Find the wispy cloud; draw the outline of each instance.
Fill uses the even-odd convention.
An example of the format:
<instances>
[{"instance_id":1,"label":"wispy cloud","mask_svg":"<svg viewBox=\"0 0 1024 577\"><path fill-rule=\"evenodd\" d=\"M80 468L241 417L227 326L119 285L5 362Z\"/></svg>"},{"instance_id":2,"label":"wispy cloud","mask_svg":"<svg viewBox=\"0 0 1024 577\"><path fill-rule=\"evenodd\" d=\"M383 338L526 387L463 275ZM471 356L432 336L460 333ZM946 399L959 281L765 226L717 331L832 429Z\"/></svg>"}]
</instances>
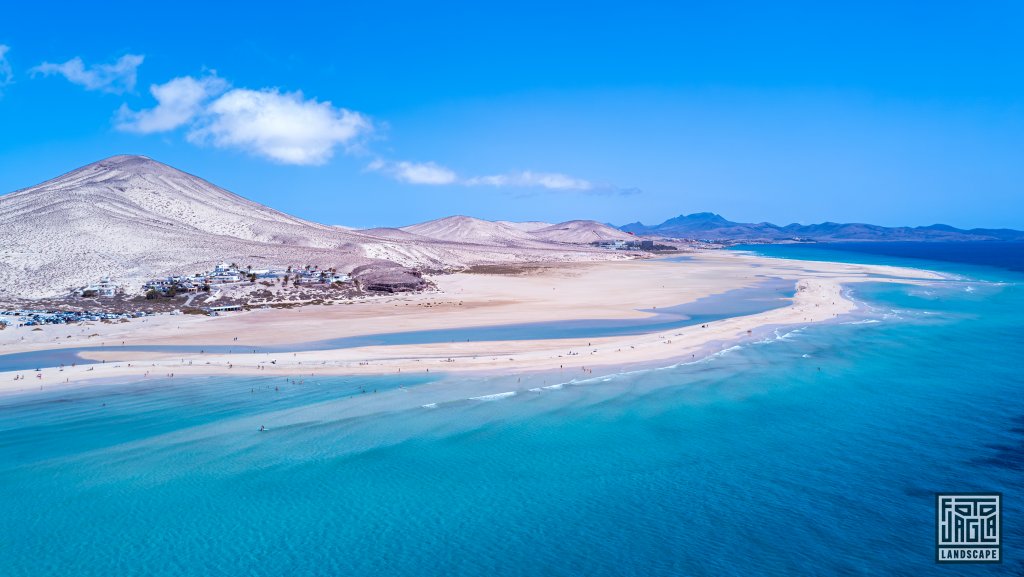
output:
<instances>
[{"instance_id":1,"label":"wispy cloud","mask_svg":"<svg viewBox=\"0 0 1024 577\"><path fill-rule=\"evenodd\" d=\"M123 131L145 134L172 130L190 122L203 112L203 106L213 97L224 92L228 86L228 82L212 75L204 78L180 77L161 85L154 84L150 88L150 92L157 101L157 105L149 110L134 111L124 105L119 109L115 123L116 128Z\"/></svg>"},{"instance_id":2,"label":"wispy cloud","mask_svg":"<svg viewBox=\"0 0 1024 577\"><path fill-rule=\"evenodd\" d=\"M456 172L432 162L420 163L405 161L394 162L377 159L369 164L367 170L385 172L401 182L413 184L441 185L457 183L458 179Z\"/></svg>"},{"instance_id":3,"label":"wispy cloud","mask_svg":"<svg viewBox=\"0 0 1024 577\"><path fill-rule=\"evenodd\" d=\"M367 170L383 172L399 181L412 184L441 185L481 186L519 188L543 188L551 190L576 191L591 191L599 188L589 181L559 173L524 171L501 174L470 177L460 177L456 171L433 162L392 161L376 159L367 166Z\"/></svg>"},{"instance_id":4,"label":"wispy cloud","mask_svg":"<svg viewBox=\"0 0 1024 577\"><path fill-rule=\"evenodd\" d=\"M112 64L100 64L87 67L81 58L77 57L60 64L45 62L31 69L32 76L41 75L45 76L56 75L64 76L68 81L82 86L87 90L97 90L113 93L120 93L133 90L136 84L137 70L144 60L144 55L126 54Z\"/></svg>"},{"instance_id":5,"label":"wispy cloud","mask_svg":"<svg viewBox=\"0 0 1024 577\"><path fill-rule=\"evenodd\" d=\"M0 44L0 88L7 86L13 82L13 72L11 64L7 59L6 55L10 49L9 45Z\"/></svg>"},{"instance_id":6,"label":"wispy cloud","mask_svg":"<svg viewBox=\"0 0 1024 577\"><path fill-rule=\"evenodd\" d=\"M555 190L566 190L587 191L595 188L593 183L584 179L572 177L565 174L527 171L468 178L464 180L464 184L471 186L484 185L498 187L540 187Z\"/></svg>"}]
</instances>

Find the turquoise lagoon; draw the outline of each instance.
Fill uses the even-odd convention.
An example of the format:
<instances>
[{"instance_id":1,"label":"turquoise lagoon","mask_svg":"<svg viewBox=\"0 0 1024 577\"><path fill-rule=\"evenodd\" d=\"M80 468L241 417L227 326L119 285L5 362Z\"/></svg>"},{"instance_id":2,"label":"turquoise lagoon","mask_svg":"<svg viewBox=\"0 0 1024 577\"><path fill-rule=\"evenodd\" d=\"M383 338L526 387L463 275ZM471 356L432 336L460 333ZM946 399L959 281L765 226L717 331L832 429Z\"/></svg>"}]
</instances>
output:
<instances>
[{"instance_id":1,"label":"turquoise lagoon","mask_svg":"<svg viewBox=\"0 0 1024 577\"><path fill-rule=\"evenodd\" d=\"M902 575L1021 574L1024 557L1024 292L1020 273L994 267L850 252L850 258L920 266L956 274L957 279L926 286L863 283L850 289L862 311L832 324L780 329L698 362L610 375L541 374L528 376L308 379L299 384L280 378L202 378L103 385L0 397L0 575L415 575ZM934 564L934 494L938 491L1002 491L1004 564L953 568ZM814 258L822 255L807 247L754 247L775 257Z\"/></svg>"},{"instance_id":2,"label":"turquoise lagoon","mask_svg":"<svg viewBox=\"0 0 1024 577\"><path fill-rule=\"evenodd\" d=\"M367 346L482 341L587 338L639 334L679 328L737 316L753 314L788 305L795 292L794 282L776 277L763 277L751 287L735 289L674 306L644 310L651 315L640 319L586 319L556 322L541 322L412 331L344 337L280 346L262 346L239 343L231 345L184 345L98 346L59 348L0 355L0 371L30 371L36 368L96 363L80 356L81 352L96 351L118 352L131 351L167 352L193 355L197 353L262 353L269 354L298 351L326 350Z\"/></svg>"}]
</instances>

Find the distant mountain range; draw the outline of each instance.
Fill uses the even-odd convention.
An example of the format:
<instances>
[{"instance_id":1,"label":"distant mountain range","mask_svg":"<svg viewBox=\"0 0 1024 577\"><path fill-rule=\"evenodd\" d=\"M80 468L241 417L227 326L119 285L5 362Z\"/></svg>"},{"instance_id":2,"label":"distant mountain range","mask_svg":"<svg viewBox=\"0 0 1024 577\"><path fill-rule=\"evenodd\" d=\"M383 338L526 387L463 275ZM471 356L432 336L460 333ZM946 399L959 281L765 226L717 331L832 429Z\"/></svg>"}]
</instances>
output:
<instances>
[{"instance_id":1,"label":"distant mountain range","mask_svg":"<svg viewBox=\"0 0 1024 577\"><path fill-rule=\"evenodd\" d=\"M1024 232L1010 229L975 229L965 230L942 224L916 227L888 227L859 223L843 223L827 222L809 225L793 224L781 226L765 222L759 223L742 223L730 221L715 213L703 212L675 217L657 225L650 226L637 222L618 227L623 231L637 235L671 238L725 241L774 241L793 240L816 241L969 241L1024 241Z\"/></svg>"}]
</instances>

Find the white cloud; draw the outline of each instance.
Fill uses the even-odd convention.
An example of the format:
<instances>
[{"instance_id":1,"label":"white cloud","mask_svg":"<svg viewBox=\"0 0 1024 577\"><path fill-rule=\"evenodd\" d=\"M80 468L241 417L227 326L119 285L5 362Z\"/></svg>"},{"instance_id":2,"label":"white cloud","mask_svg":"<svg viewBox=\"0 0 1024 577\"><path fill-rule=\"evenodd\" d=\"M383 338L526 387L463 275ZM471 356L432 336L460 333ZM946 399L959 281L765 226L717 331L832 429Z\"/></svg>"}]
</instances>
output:
<instances>
[{"instance_id":1,"label":"white cloud","mask_svg":"<svg viewBox=\"0 0 1024 577\"><path fill-rule=\"evenodd\" d=\"M377 159L367 167L369 170L386 172L399 181L414 184L442 185L455 183L458 179L456 172L432 162L418 163L405 161L391 162Z\"/></svg>"},{"instance_id":2,"label":"white cloud","mask_svg":"<svg viewBox=\"0 0 1024 577\"><path fill-rule=\"evenodd\" d=\"M146 134L171 131L184 126L188 128L186 139L195 144L238 149L285 164L316 165L327 163L339 145L349 152L358 151L366 136L374 132L376 126L362 113L335 106L330 102L305 97L301 91L283 92L275 88L255 90L243 88L229 89L229 84L214 73L204 78L179 77L162 84L151 85L149 90L156 102L152 108L135 111L123 104L116 114L115 125L118 130ZM463 178L456 171L433 162L417 162L376 159L367 166L367 170L382 172L401 182L412 184L536 188L571 191L601 190L589 181L559 173L524 171ZM76 82L74 75L85 70L79 58L64 64L60 72ZM36 72L47 74L52 73L41 66ZM75 63L70 74L64 69Z\"/></svg>"},{"instance_id":3,"label":"white cloud","mask_svg":"<svg viewBox=\"0 0 1024 577\"><path fill-rule=\"evenodd\" d=\"M335 147L339 145L351 146L362 136L372 131L372 123L360 113L335 107L329 102L319 102L315 99L306 99L301 92L283 93L275 89L252 90L248 89L233 89L218 98L205 107L197 123L188 134L189 141L196 143L210 143L217 147L236 148L286 164L315 165L324 163L332 157Z\"/></svg>"},{"instance_id":4,"label":"white cloud","mask_svg":"<svg viewBox=\"0 0 1024 577\"><path fill-rule=\"evenodd\" d=\"M589 181L559 173L550 173L527 171L518 172L469 178L465 180L464 184L471 186L485 185L499 187L511 186L516 187L540 187L555 190L575 190L584 191L593 189L594 185Z\"/></svg>"},{"instance_id":5,"label":"white cloud","mask_svg":"<svg viewBox=\"0 0 1024 577\"><path fill-rule=\"evenodd\" d=\"M143 62L145 56L128 54L119 58L114 64L102 64L86 67L82 59L77 57L60 64L45 62L31 70L33 75L41 74L47 76L56 74L64 76L68 81L82 86L89 90L100 90L113 93L120 93L133 90L136 83L137 69Z\"/></svg>"},{"instance_id":6,"label":"white cloud","mask_svg":"<svg viewBox=\"0 0 1024 577\"><path fill-rule=\"evenodd\" d=\"M9 84L13 81L13 72L10 64L6 57L7 52L11 49L8 45L0 44L0 88L1 88Z\"/></svg>"},{"instance_id":7,"label":"white cloud","mask_svg":"<svg viewBox=\"0 0 1024 577\"><path fill-rule=\"evenodd\" d=\"M188 123L202 113L204 104L211 98L223 92L228 88L227 82L212 75L204 78L198 79L186 76L173 79L162 85L152 84L149 91L157 101L157 105L150 109L138 111L130 110L125 104L119 109L116 121L116 128L123 131L147 134L172 130Z\"/></svg>"},{"instance_id":8,"label":"white cloud","mask_svg":"<svg viewBox=\"0 0 1024 577\"><path fill-rule=\"evenodd\" d=\"M255 90L240 88L231 89L225 80L213 74L202 78L183 76L149 88L157 106L136 111L123 104L114 119L117 130L145 134L170 131L183 126L188 127L187 139L194 144L207 144L222 148L235 148L285 164L313 165L322 164L331 158L339 145L351 149L358 145L362 137L372 132L374 127L368 118L361 114L304 96L301 92L282 92L276 89Z\"/></svg>"},{"instance_id":9,"label":"white cloud","mask_svg":"<svg viewBox=\"0 0 1024 577\"><path fill-rule=\"evenodd\" d=\"M442 185L455 184L466 186L490 186L495 187L544 188L554 190L589 191L596 188L591 182L563 174L525 171L502 174L464 178L459 176L455 171L432 162L417 163L406 161L389 161L378 159L367 165L367 170L384 172L399 181L412 184Z\"/></svg>"}]
</instances>

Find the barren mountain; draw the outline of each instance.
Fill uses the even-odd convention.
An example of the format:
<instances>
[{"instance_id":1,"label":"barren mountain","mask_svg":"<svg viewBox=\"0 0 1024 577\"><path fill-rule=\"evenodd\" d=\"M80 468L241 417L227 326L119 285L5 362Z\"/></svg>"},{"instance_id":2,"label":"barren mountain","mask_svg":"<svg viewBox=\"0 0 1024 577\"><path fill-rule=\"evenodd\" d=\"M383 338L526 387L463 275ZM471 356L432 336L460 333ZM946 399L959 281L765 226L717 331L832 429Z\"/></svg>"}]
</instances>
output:
<instances>
[{"instance_id":1,"label":"barren mountain","mask_svg":"<svg viewBox=\"0 0 1024 577\"><path fill-rule=\"evenodd\" d=\"M347 272L359 267L360 278L371 283L378 268L382 277L399 278L402 267L453 268L495 262L614 259L614 255L584 247L574 248L539 241L509 227L498 227L489 234L483 224L477 233L458 232L449 238L436 226L430 235L385 229L358 231L306 221L252 202L204 180L145 157L124 155L107 158L33 187L0 196L0 299L9 300L61 296L107 275L130 292L138 289L145 280L162 275L200 272L224 261L261 268L314 264ZM500 240L505 235L514 240L507 242Z\"/></svg>"},{"instance_id":2,"label":"barren mountain","mask_svg":"<svg viewBox=\"0 0 1024 577\"><path fill-rule=\"evenodd\" d=\"M499 224L505 225L522 231L531 232L554 225L553 223L538 221L525 221L521 222L509 221L495 221Z\"/></svg>"},{"instance_id":3,"label":"barren mountain","mask_svg":"<svg viewBox=\"0 0 1024 577\"><path fill-rule=\"evenodd\" d=\"M430 242L432 239L410 232L404 230L400 228L382 227L375 227L377 228L363 229L355 231L360 234L380 239L407 241Z\"/></svg>"},{"instance_id":4,"label":"barren mountain","mask_svg":"<svg viewBox=\"0 0 1024 577\"><path fill-rule=\"evenodd\" d=\"M634 236L607 225L589 220L573 220L534 230L531 234L536 238L554 242L571 243L586 243L609 240L626 240L635 239Z\"/></svg>"},{"instance_id":5,"label":"barren mountain","mask_svg":"<svg viewBox=\"0 0 1024 577\"><path fill-rule=\"evenodd\" d=\"M527 247L548 246L553 243L585 245L597 241L635 238L634 236L610 226L589 220L576 220L555 224L544 223L535 221L521 223L506 221L490 221L464 216L453 216L419 224L403 227L402 231L413 233L422 237L473 244L514 247Z\"/></svg>"},{"instance_id":6,"label":"barren mountain","mask_svg":"<svg viewBox=\"0 0 1024 577\"><path fill-rule=\"evenodd\" d=\"M538 241L530 233L502 223L494 222L466 216L452 216L404 227L401 230L432 239L471 244L510 247L538 245Z\"/></svg>"},{"instance_id":7,"label":"barren mountain","mask_svg":"<svg viewBox=\"0 0 1024 577\"><path fill-rule=\"evenodd\" d=\"M373 263L362 254L358 236L337 228L305 221L247 200L196 177L142 156L116 156L81 168L41 184L0 197L0 296L27 298L62 295L110 274L118 283L137 284L158 274L199 272L222 260L260 268L280 264L314 263L342 268Z\"/></svg>"}]
</instances>

